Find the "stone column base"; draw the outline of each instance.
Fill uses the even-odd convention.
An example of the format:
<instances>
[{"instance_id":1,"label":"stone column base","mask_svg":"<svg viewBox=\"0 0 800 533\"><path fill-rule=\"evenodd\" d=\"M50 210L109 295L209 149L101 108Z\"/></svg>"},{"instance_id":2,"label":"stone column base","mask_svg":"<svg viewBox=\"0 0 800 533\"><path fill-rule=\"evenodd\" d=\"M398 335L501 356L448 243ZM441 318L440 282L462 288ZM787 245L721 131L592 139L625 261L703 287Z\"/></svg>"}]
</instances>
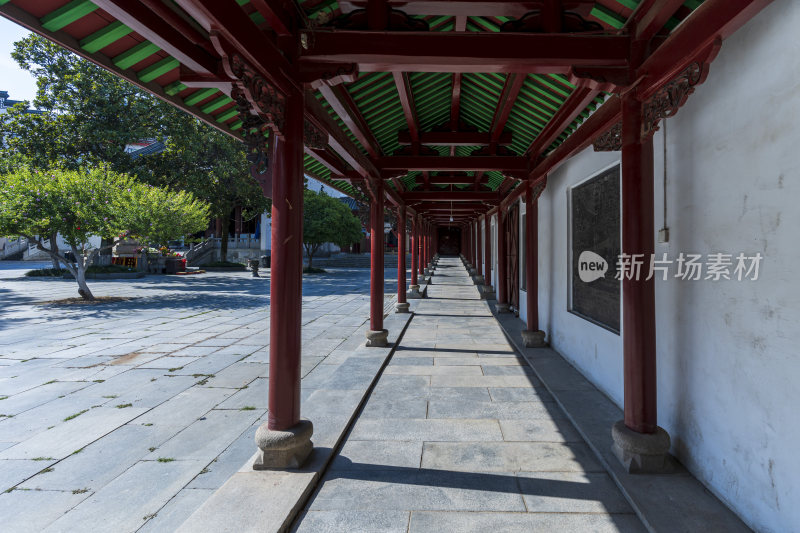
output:
<instances>
[{"instance_id":1,"label":"stone column base","mask_svg":"<svg viewBox=\"0 0 800 533\"><path fill-rule=\"evenodd\" d=\"M669 434L662 428L658 427L656 433L650 434L639 433L632 430L625 425L624 420L619 420L612 426L612 436L613 440L612 451L620 461L627 472L634 474L665 474L672 473L675 469L675 459L669 454L670 442Z\"/></svg>"},{"instance_id":2,"label":"stone column base","mask_svg":"<svg viewBox=\"0 0 800 533\"><path fill-rule=\"evenodd\" d=\"M430 270L427 268L425 268L424 271L424 275L425 277L429 277L431 274Z\"/></svg>"},{"instance_id":3,"label":"stone column base","mask_svg":"<svg viewBox=\"0 0 800 533\"><path fill-rule=\"evenodd\" d=\"M399 302L397 303L396 304L396 313L408 313L409 311L410 304L407 302Z\"/></svg>"},{"instance_id":4,"label":"stone column base","mask_svg":"<svg viewBox=\"0 0 800 533\"><path fill-rule=\"evenodd\" d=\"M486 283L483 276L478 274L474 274L473 276L472 274L472 280L475 285L482 286Z\"/></svg>"},{"instance_id":5,"label":"stone column base","mask_svg":"<svg viewBox=\"0 0 800 533\"><path fill-rule=\"evenodd\" d=\"M386 347L388 344L388 330L385 329L381 330L367 330L366 335L367 340L366 345L368 347Z\"/></svg>"},{"instance_id":6,"label":"stone column base","mask_svg":"<svg viewBox=\"0 0 800 533\"><path fill-rule=\"evenodd\" d=\"M311 439L313 432L313 424L309 420L303 419L295 425L285 430L270 430L266 422L257 429L255 436L255 441L261 451L253 464L253 470L296 469L302 466L313 450Z\"/></svg>"},{"instance_id":7,"label":"stone column base","mask_svg":"<svg viewBox=\"0 0 800 533\"><path fill-rule=\"evenodd\" d=\"M475 268L468 268L468 274L471 276L475 276L477 272Z\"/></svg>"},{"instance_id":8,"label":"stone column base","mask_svg":"<svg viewBox=\"0 0 800 533\"><path fill-rule=\"evenodd\" d=\"M419 299L423 298L423 295L419 292L420 286L418 285L410 285L409 290L406 295L407 299Z\"/></svg>"},{"instance_id":9,"label":"stone column base","mask_svg":"<svg viewBox=\"0 0 800 533\"><path fill-rule=\"evenodd\" d=\"M546 346L545 336L546 336L545 332L538 330L533 331L529 330L523 330L521 334L525 347L540 348Z\"/></svg>"},{"instance_id":10,"label":"stone column base","mask_svg":"<svg viewBox=\"0 0 800 533\"><path fill-rule=\"evenodd\" d=\"M497 303L496 306L497 313L507 313L511 312L510 304L506 303Z\"/></svg>"},{"instance_id":11,"label":"stone column base","mask_svg":"<svg viewBox=\"0 0 800 533\"><path fill-rule=\"evenodd\" d=\"M492 300L496 299L492 285L481 285L479 287L480 295L481 299Z\"/></svg>"}]
</instances>

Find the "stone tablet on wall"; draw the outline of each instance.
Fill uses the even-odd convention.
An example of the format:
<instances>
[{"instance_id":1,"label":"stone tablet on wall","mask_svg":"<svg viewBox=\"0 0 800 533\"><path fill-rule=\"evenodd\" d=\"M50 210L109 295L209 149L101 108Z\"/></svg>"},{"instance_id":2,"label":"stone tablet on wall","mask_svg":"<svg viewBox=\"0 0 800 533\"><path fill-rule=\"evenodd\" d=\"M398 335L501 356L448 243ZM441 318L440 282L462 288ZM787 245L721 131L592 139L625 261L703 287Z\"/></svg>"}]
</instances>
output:
<instances>
[{"instance_id":1,"label":"stone tablet on wall","mask_svg":"<svg viewBox=\"0 0 800 533\"><path fill-rule=\"evenodd\" d=\"M615 166L570 189L570 264L569 311L616 333L620 333L620 282L616 279L617 259L621 250L620 223L620 166Z\"/></svg>"}]
</instances>

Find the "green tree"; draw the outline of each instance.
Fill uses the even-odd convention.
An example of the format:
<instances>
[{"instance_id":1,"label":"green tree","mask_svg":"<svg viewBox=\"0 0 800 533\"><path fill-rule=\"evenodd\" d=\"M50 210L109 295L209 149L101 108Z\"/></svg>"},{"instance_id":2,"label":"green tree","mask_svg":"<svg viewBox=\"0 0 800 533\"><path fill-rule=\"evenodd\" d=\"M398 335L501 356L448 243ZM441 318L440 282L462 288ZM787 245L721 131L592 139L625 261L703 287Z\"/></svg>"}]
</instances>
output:
<instances>
[{"instance_id":1,"label":"green tree","mask_svg":"<svg viewBox=\"0 0 800 533\"><path fill-rule=\"evenodd\" d=\"M86 268L91 264L93 251L89 238L96 236L108 239L130 235L145 240L163 241L203 229L208 215L208 207L188 193L177 193L143 184L126 175L98 169L88 170L55 170L43 171L23 168L0 177L0 236L23 237L53 258L61 261L77 280L80 295L87 300L95 299L86 283ZM60 234L72 251L74 263L59 251L47 245L44 236Z\"/></svg>"},{"instance_id":2,"label":"green tree","mask_svg":"<svg viewBox=\"0 0 800 533\"><path fill-rule=\"evenodd\" d=\"M348 207L339 200L328 195L323 190L318 193L307 188L304 192L304 203L303 242L308 260L308 269L312 268L313 257L324 243L331 242L342 248L362 239L361 224L358 218L354 216Z\"/></svg>"},{"instance_id":3,"label":"green tree","mask_svg":"<svg viewBox=\"0 0 800 533\"><path fill-rule=\"evenodd\" d=\"M162 153L138 159L137 176L144 181L177 189L190 191L196 196L209 204L211 217L223 218L221 241L221 261L227 260L228 222L231 213L236 206L242 207L242 217L246 221L270 209L271 201L264 196L260 187L250 174L244 144L238 140L211 128L197 119L177 110L166 111L169 135L165 143L166 147Z\"/></svg>"},{"instance_id":4,"label":"green tree","mask_svg":"<svg viewBox=\"0 0 800 533\"><path fill-rule=\"evenodd\" d=\"M12 58L25 70L29 71L37 81L37 92L33 105L39 109L40 113L26 113L24 105L13 106L0 122L1 148L4 159L10 152L22 155L29 165L39 168L58 167L76 169L88 166L103 166L115 171L128 172L132 165L131 157L123 151L127 143L145 138L160 137L164 131L163 114L170 106L126 81L112 74L42 37L31 35L15 43Z\"/></svg>"}]
</instances>

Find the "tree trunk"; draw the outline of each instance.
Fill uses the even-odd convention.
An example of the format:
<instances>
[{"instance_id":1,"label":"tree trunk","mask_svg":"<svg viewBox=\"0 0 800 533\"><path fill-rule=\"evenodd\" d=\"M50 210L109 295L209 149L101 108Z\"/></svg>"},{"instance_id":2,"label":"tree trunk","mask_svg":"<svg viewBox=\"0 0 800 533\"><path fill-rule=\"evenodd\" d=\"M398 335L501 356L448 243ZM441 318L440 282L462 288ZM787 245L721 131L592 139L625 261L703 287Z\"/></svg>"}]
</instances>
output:
<instances>
[{"instance_id":1,"label":"tree trunk","mask_svg":"<svg viewBox=\"0 0 800 533\"><path fill-rule=\"evenodd\" d=\"M77 247L71 246L72 251L75 256L76 262L76 272L74 274L79 287L78 291L83 300L94 301L95 299L86 282L86 269L88 261L84 254L78 252Z\"/></svg>"},{"instance_id":2,"label":"tree trunk","mask_svg":"<svg viewBox=\"0 0 800 533\"><path fill-rule=\"evenodd\" d=\"M308 266L309 272L312 268L313 254L314 253L313 251L309 251L308 254Z\"/></svg>"},{"instance_id":3,"label":"tree trunk","mask_svg":"<svg viewBox=\"0 0 800 533\"><path fill-rule=\"evenodd\" d=\"M220 257L220 261L225 262L227 261L228 244L229 230L229 225L223 218L223 222L221 230L221 240Z\"/></svg>"},{"instance_id":4,"label":"tree trunk","mask_svg":"<svg viewBox=\"0 0 800 533\"><path fill-rule=\"evenodd\" d=\"M54 254L55 255L51 255L52 264L54 269L60 269L61 267L60 262L58 258L58 253L59 251L57 241L57 233L50 234L50 247Z\"/></svg>"}]
</instances>

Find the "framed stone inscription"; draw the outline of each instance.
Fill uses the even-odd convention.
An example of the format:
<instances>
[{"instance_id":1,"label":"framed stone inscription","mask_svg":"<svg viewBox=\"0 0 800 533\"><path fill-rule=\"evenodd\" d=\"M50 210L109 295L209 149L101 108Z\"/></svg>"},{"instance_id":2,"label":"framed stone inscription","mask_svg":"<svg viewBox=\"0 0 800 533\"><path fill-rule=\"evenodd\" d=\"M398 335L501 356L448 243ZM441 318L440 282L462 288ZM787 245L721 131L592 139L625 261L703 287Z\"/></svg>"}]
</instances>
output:
<instances>
[{"instance_id":1,"label":"framed stone inscription","mask_svg":"<svg viewBox=\"0 0 800 533\"><path fill-rule=\"evenodd\" d=\"M616 279L617 259L621 251L620 166L616 165L599 173L569 190L570 239L569 248L569 311L618 334L620 330L620 281Z\"/></svg>"}]
</instances>

